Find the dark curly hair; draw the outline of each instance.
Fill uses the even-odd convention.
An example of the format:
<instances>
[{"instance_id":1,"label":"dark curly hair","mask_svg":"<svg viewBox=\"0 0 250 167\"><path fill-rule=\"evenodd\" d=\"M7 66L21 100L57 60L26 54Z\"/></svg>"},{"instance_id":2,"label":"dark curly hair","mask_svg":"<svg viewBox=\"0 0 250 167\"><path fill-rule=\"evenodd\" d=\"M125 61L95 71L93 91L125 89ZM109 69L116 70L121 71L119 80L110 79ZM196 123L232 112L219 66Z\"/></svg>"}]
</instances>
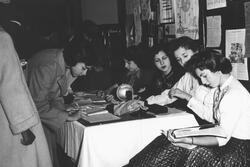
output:
<instances>
[{"instance_id":1,"label":"dark curly hair","mask_svg":"<svg viewBox=\"0 0 250 167\"><path fill-rule=\"evenodd\" d=\"M142 45L138 45L136 46L132 46L128 48L125 49L124 55L124 59L128 60L129 61L134 61L140 69L141 68L147 68L149 65L150 53L148 52L150 52L149 48L145 47L147 46Z\"/></svg>"},{"instance_id":2,"label":"dark curly hair","mask_svg":"<svg viewBox=\"0 0 250 167\"><path fill-rule=\"evenodd\" d=\"M66 65L71 67L76 65L79 62L84 62L86 61L83 56L82 51L81 39L79 38L72 38L74 39L69 42L68 42L64 48L63 55Z\"/></svg>"},{"instance_id":3,"label":"dark curly hair","mask_svg":"<svg viewBox=\"0 0 250 167\"><path fill-rule=\"evenodd\" d=\"M163 51L168 57L170 61L172 67L175 68L175 67L178 68L176 67L180 68L180 64L178 63L174 57L173 52L171 52L171 44L169 43L165 43L163 44L155 45L152 49L151 47L151 52L150 52L152 56L151 57L152 62L154 62L154 58L156 54L157 54L161 51Z\"/></svg>"},{"instance_id":4,"label":"dark curly hair","mask_svg":"<svg viewBox=\"0 0 250 167\"><path fill-rule=\"evenodd\" d=\"M201 70L207 69L211 71L211 72L215 72L220 71L224 74L229 74L232 70L232 65L229 59L228 59L219 52L215 50L210 49L206 49L206 50L200 52L194 55L188 62L186 66L189 71L193 74L195 73L195 69L197 69L197 68Z\"/></svg>"},{"instance_id":5,"label":"dark curly hair","mask_svg":"<svg viewBox=\"0 0 250 167\"><path fill-rule=\"evenodd\" d=\"M171 41L171 46L170 46L172 51L174 52L175 51L179 48L182 47L186 49L190 49L194 52L196 52L200 50L200 47L197 41L194 40L189 37L185 36L181 36L183 37L180 37Z\"/></svg>"}]
</instances>

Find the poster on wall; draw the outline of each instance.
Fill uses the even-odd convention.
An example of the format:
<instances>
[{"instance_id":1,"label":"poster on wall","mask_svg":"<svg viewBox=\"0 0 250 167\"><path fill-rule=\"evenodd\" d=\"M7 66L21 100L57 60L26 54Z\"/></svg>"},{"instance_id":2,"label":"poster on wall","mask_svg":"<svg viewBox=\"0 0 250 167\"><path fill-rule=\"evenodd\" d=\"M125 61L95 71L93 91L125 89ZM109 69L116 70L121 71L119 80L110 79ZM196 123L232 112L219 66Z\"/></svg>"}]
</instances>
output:
<instances>
[{"instance_id":1,"label":"poster on wall","mask_svg":"<svg viewBox=\"0 0 250 167\"><path fill-rule=\"evenodd\" d=\"M226 7L226 0L207 0L207 10L209 10L219 8Z\"/></svg>"},{"instance_id":2,"label":"poster on wall","mask_svg":"<svg viewBox=\"0 0 250 167\"><path fill-rule=\"evenodd\" d=\"M127 47L135 45L138 45L141 41L142 32L141 21L141 11L140 0L127 0L125 1L126 5L126 17L125 24L126 39L126 43Z\"/></svg>"},{"instance_id":3,"label":"poster on wall","mask_svg":"<svg viewBox=\"0 0 250 167\"><path fill-rule=\"evenodd\" d=\"M152 1L148 0L141 0L141 19L142 21L147 20L151 19L150 18L151 13L151 9L150 2Z\"/></svg>"},{"instance_id":4,"label":"poster on wall","mask_svg":"<svg viewBox=\"0 0 250 167\"><path fill-rule=\"evenodd\" d=\"M248 70L247 59L245 56L245 33L246 33L245 29L235 29L231 30L226 30L226 57L230 59L231 62L233 67L232 74L234 77L240 80L249 80Z\"/></svg>"},{"instance_id":5,"label":"poster on wall","mask_svg":"<svg viewBox=\"0 0 250 167\"><path fill-rule=\"evenodd\" d=\"M160 13L159 17L160 17L159 19L160 23L173 23L174 21L174 16L173 3L172 1L174 0L159 0L159 6L160 10L159 8L160 12L158 13Z\"/></svg>"},{"instance_id":6,"label":"poster on wall","mask_svg":"<svg viewBox=\"0 0 250 167\"><path fill-rule=\"evenodd\" d=\"M207 23L207 27L206 40L206 47L219 47L221 43L221 16L208 16L206 19Z\"/></svg>"},{"instance_id":7,"label":"poster on wall","mask_svg":"<svg viewBox=\"0 0 250 167\"><path fill-rule=\"evenodd\" d=\"M141 12L140 7L138 4L137 7L134 8L134 22L135 32L135 36L134 45L138 45L141 41L142 33L141 16ZM139 0L135 0L137 1Z\"/></svg>"},{"instance_id":8,"label":"poster on wall","mask_svg":"<svg viewBox=\"0 0 250 167\"><path fill-rule=\"evenodd\" d=\"M175 0L173 6L174 4L175 24L176 30L175 28L176 37L187 36L188 36L193 39L199 39L199 1L197 0Z\"/></svg>"}]
</instances>

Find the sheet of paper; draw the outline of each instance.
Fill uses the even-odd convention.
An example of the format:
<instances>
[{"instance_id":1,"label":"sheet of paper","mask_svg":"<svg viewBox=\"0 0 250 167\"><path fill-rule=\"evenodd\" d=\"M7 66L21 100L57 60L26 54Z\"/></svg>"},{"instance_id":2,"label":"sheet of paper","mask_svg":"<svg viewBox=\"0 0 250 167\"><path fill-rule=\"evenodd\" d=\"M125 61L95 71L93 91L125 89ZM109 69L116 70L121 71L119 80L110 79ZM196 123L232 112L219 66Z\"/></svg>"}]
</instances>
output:
<instances>
[{"instance_id":1,"label":"sheet of paper","mask_svg":"<svg viewBox=\"0 0 250 167\"><path fill-rule=\"evenodd\" d=\"M248 68L247 61L248 61L247 58L244 58L244 63L232 63L233 69L232 74L234 77L235 75L237 79L242 80L249 80Z\"/></svg>"},{"instance_id":2,"label":"sheet of paper","mask_svg":"<svg viewBox=\"0 0 250 167\"><path fill-rule=\"evenodd\" d=\"M207 38L206 45L208 47L219 47L221 43L221 16L210 16L206 18L207 22L207 36L206 40Z\"/></svg>"},{"instance_id":3,"label":"sheet of paper","mask_svg":"<svg viewBox=\"0 0 250 167\"><path fill-rule=\"evenodd\" d=\"M227 0L207 0L207 10L219 8L226 7L227 6L226 1Z\"/></svg>"},{"instance_id":4,"label":"sheet of paper","mask_svg":"<svg viewBox=\"0 0 250 167\"><path fill-rule=\"evenodd\" d=\"M173 2L175 14L175 31L176 37L187 36L188 36L193 39L199 39L199 1L197 0L174 0Z\"/></svg>"},{"instance_id":5,"label":"sheet of paper","mask_svg":"<svg viewBox=\"0 0 250 167\"><path fill-rule=\"evenodd\" d=\"M232 75L236 78L240 80L249 80L248 71L247 58L245 58L245 33L246 33L245 29L236 29L232 30L226 30L226 57L229 58L233 66L233 68Z\"/></svg>"},{"instance_id":6,"label":"sheet of paper","mask_svg":"<svg viewBox=\"0 0 250 167\"><path fill-rule=\"evenodd\" d=\"M106 105L94 105L90 104L88 105L80 106L79 109L80 110L84 113L87 114L99 113L108 112L106 109Z\"/></svg>"},{"instance_id":7,"label":"sheet of paper","mask_svg":"<svg viewBox=\"0 0 250 167\"><path fill-rule=\"evenodd\" d=\"M172 0L159 0L159 13L160 13L159 17L160 23L169 23L174 22L174 20L173 5Z\"/></svg>"}]
</instances>

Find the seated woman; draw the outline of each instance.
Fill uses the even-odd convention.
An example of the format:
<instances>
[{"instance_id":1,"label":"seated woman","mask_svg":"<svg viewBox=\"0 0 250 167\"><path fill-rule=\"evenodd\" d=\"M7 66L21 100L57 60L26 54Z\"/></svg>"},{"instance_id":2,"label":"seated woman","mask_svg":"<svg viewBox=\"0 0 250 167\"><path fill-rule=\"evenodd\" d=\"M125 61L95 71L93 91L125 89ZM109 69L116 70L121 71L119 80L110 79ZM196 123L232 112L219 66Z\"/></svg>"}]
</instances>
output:
<instances>
[{"instance_id":1,"label":"seated woman","mask_svg":"<svg viewBox=\"0 0 250 167\"><path fill-rule=\"evenodd\" d=\"M175 138L171 130L166 134L158 137L131 160L128 166L178 166L206 167L229 166L235 166L248 167L250 164L250 132L248 128L250 125L250 96L249 92L245 89L241 83L230 74L232 70L232 66L229 60L219 53L212 51L204 51L191 59L190 66L192 70L201 80L203 84L215 89L213 107L213 112L202 111L197 114L207 120L218 124L227 135L227 137L223 138L212 136L203 136ZM185 148L180 146L180 144L187 144L196 145L197 147L190 149Z\"/></svg>"},{"instance_id":2,"label":"seated woman","mask_svg":"<svg viewBox=\"0 0 250 167\"><path fill-rule=\"evenodd\" d=\"M128 84L132 86L135 94L141 93L146 90L144 89L151 83L153 75L153 70L148 69L147 67L148 63L147 59L149 59L148 50L144 47L140 45L136 46L128 47L124 56L124 66L127 71L125 75L122 80L112 86L108 89L106 91L106 97L107 101L114 101L115 99L114 95L112 92L116 91L116 88L121 84Z\"/></svg>"},{"instance_id":3,"label":"seated woman","mask_svg":"<svg viewBox=\"0 0 250 167\"><path fill-rule=\"evenodd\" d=\"M116 91L119 86L123 84L127 84L133 87L133 93L137 95L145 91L145 89L152 81L151 82L153 75L153 70L147 68L149 64L147 60L149 57L148 53L149 53L148 49L141 45L137 45L139 46L134 46L127 48L124 58L124 66L127 70L127 72L121 81L118 82L105 91L106 102L107 101L115 105L110 109L113 110L116 115L121 115L126 113L130 111L134 111L138 109L139 109L139 105L135 110L133 107L128 108L133 102L134 97L128 97L127 100L120 100L116 95ZM132 100L132 101L127 102L128 100Z\"/></svg>"},{"instance_id":4,"label":"seated woman","mask_svg":"<svg viewBox=\"0 0 250 167\"><path fill-rule=\"evenodd\" d=\"M155 47L152 49L152 61L156 69L153 78L152 83L146 88L145 92L141 95L143 99L147 98L152 95L157 95L167 89L171 89L174 85L184 74L184 70L177 62L171 54L168 47L164 45L160 45Z\"/></svg>"}]
</instances>

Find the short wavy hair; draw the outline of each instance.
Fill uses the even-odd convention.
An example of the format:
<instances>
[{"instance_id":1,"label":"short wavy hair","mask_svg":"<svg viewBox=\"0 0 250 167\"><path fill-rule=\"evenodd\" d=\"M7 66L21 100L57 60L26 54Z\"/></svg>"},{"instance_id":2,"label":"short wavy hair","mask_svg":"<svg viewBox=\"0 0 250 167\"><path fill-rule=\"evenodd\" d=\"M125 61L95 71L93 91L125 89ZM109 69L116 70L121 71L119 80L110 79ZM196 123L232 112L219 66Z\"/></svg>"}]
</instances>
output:
<instances>
[{"instance_id":1,"label":"short wavy hair","mask_svg":"<svg viewBox=\"0 0 250 167\"><path fill-rule=\"evenodd\" d=\"M187 68L190 73L194 74L197 68L201 70L207 69L211 71L211 72L215 72L220 71L224 74L229 74L232 70L232 65L229 59L224 56L219 52L215 50L210 49L206 49L206 50L200 52L194 55L186 65Z\"/></svg>"},{"instance_id":2,"label":"short wavy hair","mask_svg":"<svg viewBox=\"0 0 250 167\"><path fill-rule=\"evenodd\" d=\"M189 37L185 36L181 36L183 37L180 37L171 41L171 49L173 52L177 50L178 48L183 47L183 48L193 50L191 51L196 52L200 50L200 47L198 42L194 40Z\"/></svg>"},{"instance_id":3,"label":"short wavy hair","mask_svg":"<svg viewBox=\"0 0 250 167\"><path fill-rule=\"evenodd\" d=\"M71 67L76 65L79 62L86 62L85 58L84 58L82 49L81 40L80 38L73 38L73 40L69 41L64 48L63 55L66 65Z\"/></svg>"},{"instance_id":4,"label":"short wavy hair","mask_svg":"<svg viewBox=\"0 0 250 167\"><path fill-rule=\"evenodd\" d=\"M132 46L128 48L125 49L124 55L124 59L128 60L129 61L134 61L140 69L141 68L146 68L150 65L149 64L150 59L149 61L150 52L149 48L145 47L147 46L142 45L138 45L136 46Z\"/></svg>"}]
</instances>

